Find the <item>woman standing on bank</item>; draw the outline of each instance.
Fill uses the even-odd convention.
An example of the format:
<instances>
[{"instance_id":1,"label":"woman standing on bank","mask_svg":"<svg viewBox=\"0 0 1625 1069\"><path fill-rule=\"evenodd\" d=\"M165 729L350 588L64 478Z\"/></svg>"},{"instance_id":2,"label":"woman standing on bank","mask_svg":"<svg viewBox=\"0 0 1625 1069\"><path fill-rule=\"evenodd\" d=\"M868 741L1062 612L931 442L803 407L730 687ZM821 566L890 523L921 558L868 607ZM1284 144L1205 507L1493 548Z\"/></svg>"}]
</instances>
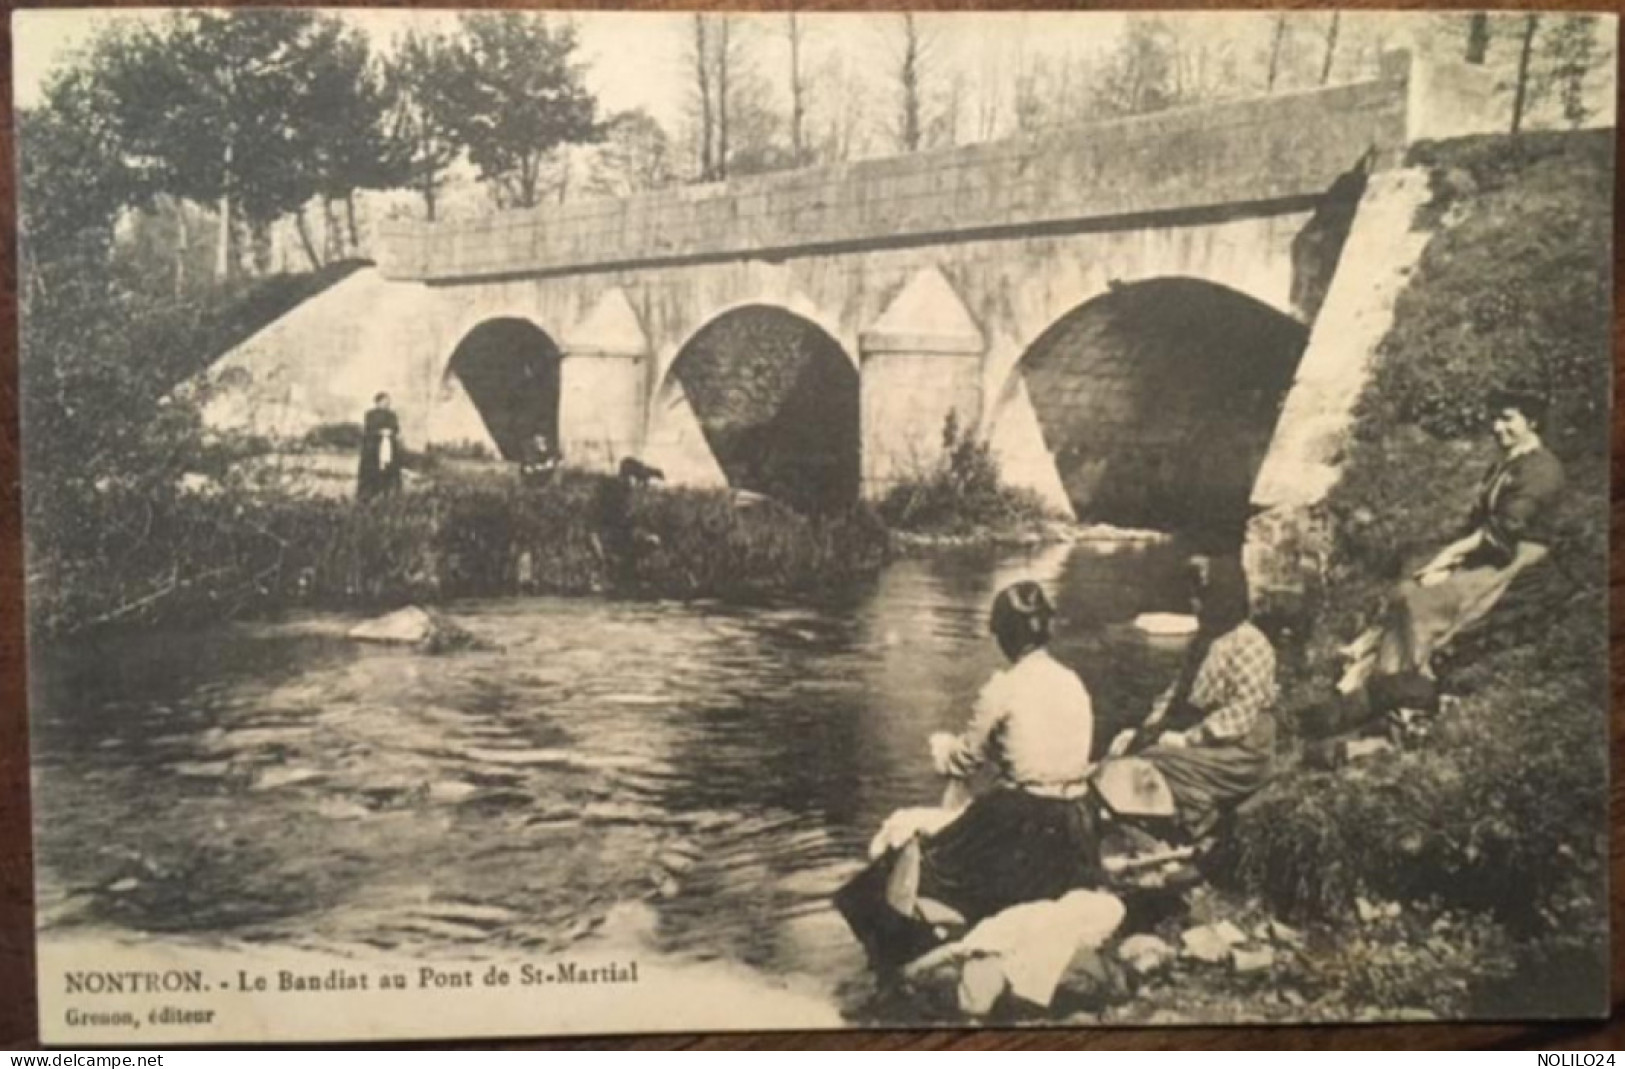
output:
<instances>
[{"instance_id":1,"label":"woman standing on bank","mask_svg":"<svg viewBox=\"0 0 1625 1069\"><path fill-rule=\"evenodd\" d=\"M382 493L399 491L401 484L401 455L402 451L399 420L392 410L388 393L380 392L375 396L374 407L365 414L358 480L358 499L365 500Z\"/></svg>"}]
</instances>

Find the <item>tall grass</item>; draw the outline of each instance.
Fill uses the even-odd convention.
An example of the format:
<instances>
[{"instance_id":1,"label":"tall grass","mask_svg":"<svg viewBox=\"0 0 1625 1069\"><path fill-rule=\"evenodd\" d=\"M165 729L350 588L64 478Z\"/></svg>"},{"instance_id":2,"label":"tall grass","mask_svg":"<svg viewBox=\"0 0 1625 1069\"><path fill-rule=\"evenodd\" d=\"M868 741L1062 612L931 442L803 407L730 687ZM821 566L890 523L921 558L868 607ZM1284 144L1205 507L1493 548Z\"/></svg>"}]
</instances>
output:
<instances>
[{"instance_id":1,"label":"tall grass","mask_svg":"<svg viewBox=\"0 0 1625 1069\"><path fill-rule=\"evenodd\" d=\"M193 493L132 486L106 486L70 530L34 539L29 585L32 625L47 634L68 633L114 624L148 624L242 616L296 606L381 609L413 602L532 593L755 599L843 587L873 575L887 556L887 532L870 511L860 507L836 517L808 518L773 504L738 509L726 492L629 488L615 479L566 472L544 488L507 483L435 484L362 503L255 488Z\"/></svg>"}]
</instances>

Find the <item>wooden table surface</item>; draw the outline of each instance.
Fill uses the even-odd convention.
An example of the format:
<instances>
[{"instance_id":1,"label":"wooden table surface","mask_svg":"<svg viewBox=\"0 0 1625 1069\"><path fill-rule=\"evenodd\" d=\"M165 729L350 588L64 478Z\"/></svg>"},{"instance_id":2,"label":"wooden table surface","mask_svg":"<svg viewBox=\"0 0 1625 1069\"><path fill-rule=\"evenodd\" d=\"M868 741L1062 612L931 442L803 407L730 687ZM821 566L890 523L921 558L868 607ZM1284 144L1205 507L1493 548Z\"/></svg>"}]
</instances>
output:
<instances>
[{"instance_id":1,"label":"wooden table surface","mask_svg":"<svg viewBox=\"0 0 1625 1069\"><path fill-rule=\"evenodd\" d=\"M1625 987L1625 956L1617 939L1612 947L1613 1015L1609 1021L1572 1023L1148 1029L1081 1029L768 1033L561 1041L516 1041L513 1046L732 1049L811 1048L916 1049L1225 1049L1243 1047L1303 1049L1362 1048L1508 1048L1596 1049L1625 1042L1621 989ZM13 125L8 121L0 134L0 278L5 293L0 326L0 1048L27 1049L38 1045L34 998L32 887L30 853L16 406L16 286ZM1625 789L1621 783L1621 696L1625 682L1625 567L1617 551L1611 563L1611 662L1613 669L1611 842L1612 920L1616 932L1625 918L1625 855L1618 832L1625 812ZM1625 277L1619 208L1615 208L1615 332L1616 400L1613 445L1612 529L1625 530L1625 419L1619 403L1620 352L1625 351L1620 280ZM814 2L797 4L799 10L911 8L918 10L1008 10L1056 8L1061 4L1006 2ZM689 3L636 2L619 4L599 1L567 5L582 8L784 10L783 4L695 0ZM0 27L0 113L11 116L10 10L48 5L5 1L8 17ZM1475 4L1366 3L1343 3L1345 9L1473 10ZM1566 4L1549 1L1516 5L1525 8L1619 11L1617 4L1590 2ZM1097 6L1107 9L1170 9L1165 3L1121 2ZM1195 2L1184 8L1225 9L1243 4ZM456 0L388 6L451 6ZM1265 1L1259 6L1310 7ZM485 3L473 6L522 6Z\"/></svg>"}]
</instances>

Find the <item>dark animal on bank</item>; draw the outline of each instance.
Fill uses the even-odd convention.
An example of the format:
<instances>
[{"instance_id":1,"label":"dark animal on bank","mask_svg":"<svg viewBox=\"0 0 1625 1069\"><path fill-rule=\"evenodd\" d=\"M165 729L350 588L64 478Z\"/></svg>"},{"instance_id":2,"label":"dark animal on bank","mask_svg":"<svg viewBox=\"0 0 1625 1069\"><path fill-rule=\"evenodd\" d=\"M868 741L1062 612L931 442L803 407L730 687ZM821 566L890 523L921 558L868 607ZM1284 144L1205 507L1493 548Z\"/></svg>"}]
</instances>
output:
<instances>
[{"instance_id":1,"label":"dark animal on bank","mask_svg":"<svg viewBox=\"0 0 1625 1069\"><path fill-rule=\"evenodd\" d=\"M652 481L664 481L665 477L664 473L661 469L648 465L633 457L625 457L621 462L619 468L619 475L621 479L631 484L641 487L645 487Z\"/></svg>"}]
</instances>

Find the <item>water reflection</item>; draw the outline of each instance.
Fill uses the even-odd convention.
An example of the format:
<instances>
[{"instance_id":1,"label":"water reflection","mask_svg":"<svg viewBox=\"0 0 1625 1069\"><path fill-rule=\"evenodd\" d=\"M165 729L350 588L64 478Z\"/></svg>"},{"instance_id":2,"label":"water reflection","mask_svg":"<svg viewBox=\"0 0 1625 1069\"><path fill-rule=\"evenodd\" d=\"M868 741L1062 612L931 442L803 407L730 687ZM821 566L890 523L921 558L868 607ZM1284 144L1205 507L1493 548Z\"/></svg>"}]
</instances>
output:
<instances>
[{"instance_id":1,"label":"water reflection","mask_svg":"<svg viewBox=\"0 0 1625 1069\"><path fill-rule=\"evenodd\" d=\"M828 906L829 894L859 863L872 829L892 809L933 799L939 787L925 760L927 735L962 726L975 693L1001 660L986 632L987 604L1004 583L1036 578L1055 594L1060 616L1056 655L1081 672L1096 700L1100 745L1171 676L1179 650L1146 643L1128 624L1137 612L1183 608L1178 546L1119 551L1058 547L1031 554L976 553L899 561L843 608L787 606L771 609L537 599L456 605L455 617L491 648L443 657L347 642L348 619L323 615L279 624L134 638L66 652L41 664L36 683L40 887L45 924L206 933L330 948L364 945L423 954L491 954L567 946L592 930L614 903L648 898L657 918L650 936L661 950L843 980L862 971L858 953Z\"/></svg>"}]
</instances>

